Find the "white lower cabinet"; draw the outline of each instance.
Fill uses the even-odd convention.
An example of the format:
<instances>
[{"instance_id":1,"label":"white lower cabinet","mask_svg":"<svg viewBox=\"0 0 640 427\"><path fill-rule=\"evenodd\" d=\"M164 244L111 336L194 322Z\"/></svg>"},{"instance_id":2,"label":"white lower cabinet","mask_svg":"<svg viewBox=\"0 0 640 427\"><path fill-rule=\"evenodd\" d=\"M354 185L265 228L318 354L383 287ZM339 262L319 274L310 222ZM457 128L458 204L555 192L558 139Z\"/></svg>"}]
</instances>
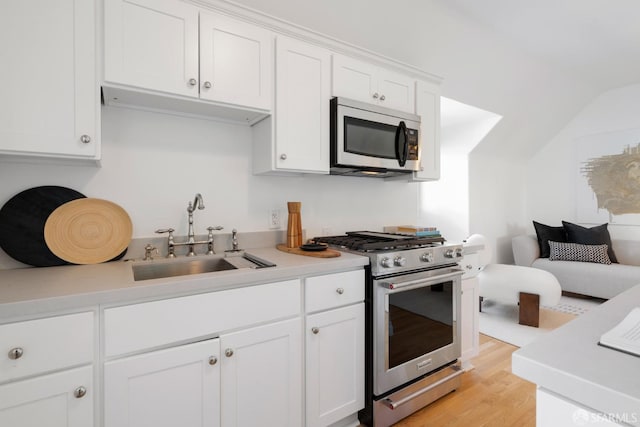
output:
<instances>
[{"instance_id":1,"label":"white lower cabinet","mask_svg":"<svg viewBox=\"0 0 640 427\"><path fill-rule=\"evenodd\" d=\"M91 366L86 366L81 368L64 371L7 384L0 386L0 426L25 427L43 426L52 427L83 427L92 426L94 421L93 402L94 398L93 387L93 370Z\"/></svg>"},{"instance_id":2,"label":"white lower cabinet","mask_svg":"<svg viewBox=\"0 0 640 427\"><path fill-rule=\"evenodd\" d=\"M327 426L355 413L364 407L364 303L353 305L306 316L306 427Z\"/></svg>"},{"instance_id":3,"label":"white lower cabinet","mask_svg":"<svg viewBox=\"0 0 640 427\"><path fill-rule=\"evenodd\" d=\"M174 426L189 427L220 427L220 386L219 339L211 339L204 341L153 352L105 363L104 372L104 427L170 427Z\"/></svg>"},{"instance_id":4,"label":"white lower cabinet","mask_svg":"<svg viewBox=\"0 0 640 427\"><path fill-rule=\"evenodd\" d=\"M302 425L302 380L302 354L300 318L253 328L221 336L222 359L221 364L221 386L222 392L221 418L223 427L247 427L262 426L297 427Z\"/></svg>"}]
</instances>

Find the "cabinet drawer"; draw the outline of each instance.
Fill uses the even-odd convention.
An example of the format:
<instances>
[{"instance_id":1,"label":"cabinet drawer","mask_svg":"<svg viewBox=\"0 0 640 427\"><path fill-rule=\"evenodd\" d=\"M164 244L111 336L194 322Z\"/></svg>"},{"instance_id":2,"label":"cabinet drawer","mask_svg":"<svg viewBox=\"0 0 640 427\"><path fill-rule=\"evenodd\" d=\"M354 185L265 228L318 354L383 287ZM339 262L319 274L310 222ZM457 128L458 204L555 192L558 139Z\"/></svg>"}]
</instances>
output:
<instances>
[{"instance_id":1,"label":"cabinet drawer","mask_svg":"<svg viewBox=\"0 0 640 427\"><path fill-rule=\"evenodd\" d=\"M107 357L129 353L182 341L186 341L199 337L214 335L224 331L300 314L300 280L291 280L280 282L163 300L108 309L104 311L105 353Z\"/></svg>"},{"instance_id":2,"label":"cabinet drawer","mask_svg":"<svg viewBox=\"0 0 640 427\"><path fill-rule=\"evenodd\" d=\"M94 312L88 312L2 325L0 325L0 382L63 368L92 362L94 355Z\"/></svg>"},{"instance_id":3,"label":"cabinet drawer","mask_svg":"<svg viewBox=\"0 0 640 427\"><path fill-rule=\"evenodd\" d=\"M312 312L350 304L364 300L364 270L358 270L349 272L332 274L307 278L305 285L305 302L306 312Z\"/></svg>"}]
</instances>

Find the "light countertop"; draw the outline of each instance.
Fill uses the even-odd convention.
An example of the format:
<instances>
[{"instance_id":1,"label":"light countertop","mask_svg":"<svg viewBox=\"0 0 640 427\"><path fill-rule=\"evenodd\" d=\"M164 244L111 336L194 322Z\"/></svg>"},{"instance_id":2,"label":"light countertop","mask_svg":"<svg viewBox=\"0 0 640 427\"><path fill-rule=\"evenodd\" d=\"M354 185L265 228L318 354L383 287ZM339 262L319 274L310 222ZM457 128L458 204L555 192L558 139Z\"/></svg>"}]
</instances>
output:
<instances>
[{"instance_id":1,"label":"light countertop","mask_svg":"<svg viewBox=\"0 0 640 427\"><path fill-rule=\"evenodd\" d=\"M640 357L627 354L597 345L601 335L615 326L635 307L640 306L640 284L582 315L574 320L515 352L512 361L512 369L515 374L534 383L543 388L604 414L638 414L640 410ZM632 425L640 426L640 419L635 419Z\"/></svg>"},{"instance_id":2,"label":"light countertop","mask_svg":"<svg viewBox=\"0 0 640 427\"><path fill-rule=\"evenodd\" d=\"M53 267L0 270L0 323L58 311L73 310L102 304L113 305L228 289L301 277L343 271L368 265L369 258L346 253L337 258L320 258L288 254L274 248L248 249L251 254L274 263L276 267L256 269L241 269L140 281L133 281L132 262L118 261L93 265L74 265Z\"/></svg>"}]
</instances>

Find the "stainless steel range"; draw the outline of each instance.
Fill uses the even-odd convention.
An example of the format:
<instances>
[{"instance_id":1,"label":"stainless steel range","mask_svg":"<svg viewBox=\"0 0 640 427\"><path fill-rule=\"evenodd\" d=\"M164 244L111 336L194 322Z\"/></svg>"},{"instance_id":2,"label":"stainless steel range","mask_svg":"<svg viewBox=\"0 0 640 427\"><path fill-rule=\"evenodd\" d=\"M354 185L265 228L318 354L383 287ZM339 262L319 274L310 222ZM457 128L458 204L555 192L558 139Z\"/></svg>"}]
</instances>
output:
<instances>
[{"instance_id":1,"label":"stainless steel range","mask_svg":"<svg viewBox=\"0 0 640 427\"><path fill-rule=\"evenodd\" d=\"M457 360L460 356L460 324L459 320L460 292L462 271L457 263L462 257L462 244L448 244L441 238L420 237L398 234L362 231L349 232L345 235L316 237L314 241L327 244L336 249L370 257L365 294L366 332L366 407L359 414L361 423L371 426L389 426L459 387L461 372Z\"/></svg>"}]
</instances>

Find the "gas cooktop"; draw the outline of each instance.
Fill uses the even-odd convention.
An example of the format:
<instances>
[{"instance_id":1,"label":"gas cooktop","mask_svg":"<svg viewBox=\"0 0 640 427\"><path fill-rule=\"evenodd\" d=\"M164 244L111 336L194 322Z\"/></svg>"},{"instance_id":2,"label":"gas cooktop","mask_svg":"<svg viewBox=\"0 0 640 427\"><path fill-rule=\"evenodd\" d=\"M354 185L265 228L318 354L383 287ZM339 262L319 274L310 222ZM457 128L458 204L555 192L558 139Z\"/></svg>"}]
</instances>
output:
<instances>
[{"instance_id":1,"label":"gas cooktop","mask_svg":"<svg viewBox=\"0 0 640 427\"><path fill-rule=\"evenodd\" d=\"M441 237L437 237L415 236L403 234L388 233L364 231L356 231L352 232L348 232L344 235L315 237L313 240L318 243L325 243L335 247L348 249L353 251L362 252L370 252L411 249L436 246L444 243L445 239Z\"/></svg>"},{"instance_id":2,"label":"gas cooktop","mask_svg":"<svg viewBox=\"0 0 640 427\"><path fill-rule=\"evenodd\" d=\"M355 232L348 232L344 235L316 237L312 240L318 243L325 243L338 250L366 256L370 258L370 265L373 276L403 273L449 266L456 263L462 256L462 244L445 244L445 240L441 237L426 237L401 234L365 231L357 231Z\"/></svg>"}]
</instances>

